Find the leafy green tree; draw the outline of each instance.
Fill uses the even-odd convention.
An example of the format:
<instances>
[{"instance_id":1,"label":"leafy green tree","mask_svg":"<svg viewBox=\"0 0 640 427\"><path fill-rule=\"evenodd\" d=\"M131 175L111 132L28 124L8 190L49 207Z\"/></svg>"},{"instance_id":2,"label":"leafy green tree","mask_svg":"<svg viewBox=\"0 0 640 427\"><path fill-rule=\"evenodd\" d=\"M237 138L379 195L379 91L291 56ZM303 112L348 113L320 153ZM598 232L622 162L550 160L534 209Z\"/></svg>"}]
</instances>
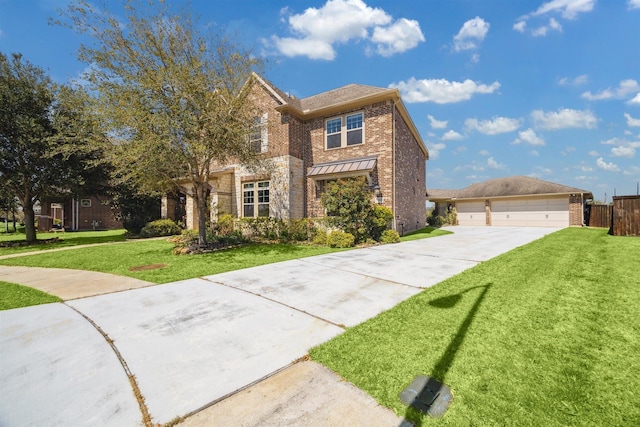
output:
<instances>
[{"instance_id":1,"label":"leafy green tree","mask_svg":"<svg viewBox=\"0 0 640 427\"><path fill-rule=\"evenodd\" d=\"M141 229L149 222L159 219L161 215L161 196L158 194L149 193L142 190L130 182L124 182L120 181L115 184L110 192L111 200L111 206L117 213L116 218L121 221L128 232L135 234L139 234Z\"/></svg>"},{"instance_id":2,"label":"leafy green tree","mask_svg":"<svg viewBox=\"0 0 640 427\"><path fill-rule=\"evenodd\" d=\"M206 243L207 197L209 176L212 171L230 161L249 166L256 164L258 157L248 137L255 125L254 118L259 116L252 94L253 71L262 64L260 59L234 41L220 36L204 34L188 10L173 11L167 2L124 1L126 22L121 22L104 10L98 10L87 2L73 3L62 14L65 25L92 37L94 44L81 46L78 57L92 66L85 78L96 95L97 106L109 133L117 142L115 146L115 163L124 178L138 183L144 188L157 191L179 190L193 196L198 212L198 235L200 244Z\"/></svg>"},{"instance_id":3,"label":"leafy green tree","mask_svg":"<svg viewBox=\"0 0 640 427\"><path fill-rule=\"evenodd\" d=\"M13 54L9 57L0 52L0 176L9 194L18 198L24 214L26 240L32 242L36 240L34 205L37 201L63 194L72 196L92 194L108 180L108 170L105 166L102 150L93 144L95 122L88 113L86 93L67 87L57 87L41 69L23 60L21 54Z\"/></svg>"},{"instance_id":4,"label":"leafy green tree","mask_svg":"<svg viewBox=\"0 0 640 427\"><path fill-rule=\"evenodd\" d=\"M344 231L353 235L358 243L370 237L369 232L370 221L374 214L374 210L371 198L371 192L365 177L357 177L355 178L339 179L335 181L331 181L326 184L324 191L321 196L321 202L326 210L327 215L334 218L335 225Z\"/></svg>"}]
</instances>

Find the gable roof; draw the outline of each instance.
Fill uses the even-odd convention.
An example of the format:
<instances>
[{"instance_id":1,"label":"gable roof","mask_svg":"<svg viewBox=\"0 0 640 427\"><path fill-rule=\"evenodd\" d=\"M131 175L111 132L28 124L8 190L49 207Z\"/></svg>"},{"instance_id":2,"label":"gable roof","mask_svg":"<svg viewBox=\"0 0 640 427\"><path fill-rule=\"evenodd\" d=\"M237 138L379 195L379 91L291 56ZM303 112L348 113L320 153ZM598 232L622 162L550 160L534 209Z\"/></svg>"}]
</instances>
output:
<instances>
[{"instance_id":1,"label":"gable roof","mask_svg":"<svg viewBox=\"0 0 640 427\"><path fill-rule=\"evenodd\" d=\"M526 176L513 176L493 179L479 183L475 183L461 190L439 190L441 189L428 190L427 197L432 200L439 199L466 199L500 197L508 197L528 195L574 194L577 193L591 195L591 192L573 187L563 185Z\"/></svg>"},{"instance_id":2,"label":"gable roof","mask_svg":"<svg viewBox=\"0 0 640 427\"><path fill-rule=\"evenodd\" d=\"M255 79L268 90L277 99L280 104L276 109L283 113L290 113L305 120L317 117L327 116L333 114L338 114L349 109L384 101L391 100L407 124L411 133L428 160L429 153L424 142L403 103L398 90L358 84L351 84L335 89L308 97L299 99L285 93L270 82L253 72Z\"/></svg>"},{"instance_id":3,"label":"gable roof","mask_svg":"<svg viewBox=\"0 0 640 427\"><path fill-rule=\"evenodd\" d=\"M365 99L382 94L393 95L394 90L377 87L358 84L350 84L345 86L302 99L300 101L302 111L307 113L310 112L327 109L332 107Z\"/></svg>"}]
</instances>

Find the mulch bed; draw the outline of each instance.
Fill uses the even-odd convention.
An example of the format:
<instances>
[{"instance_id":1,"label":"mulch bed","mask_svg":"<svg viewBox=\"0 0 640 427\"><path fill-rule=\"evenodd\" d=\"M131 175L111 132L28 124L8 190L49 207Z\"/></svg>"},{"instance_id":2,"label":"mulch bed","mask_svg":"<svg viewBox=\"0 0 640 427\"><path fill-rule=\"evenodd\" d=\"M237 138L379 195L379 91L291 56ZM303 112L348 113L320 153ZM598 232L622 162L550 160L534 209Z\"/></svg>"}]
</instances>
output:
<instances>
[{"instance_id":1,"label":"mulch bed","mask_svg":"<svg viewBox=\"0 0 640 427\"><path fill-rule=\"evenodd\" d=\"M162 268L167 267L167 264L161 263L159 264L154 264L138 266L134 266L129 268L129 271L142 271L158 269Z\"/></svg>"}]
</instances>

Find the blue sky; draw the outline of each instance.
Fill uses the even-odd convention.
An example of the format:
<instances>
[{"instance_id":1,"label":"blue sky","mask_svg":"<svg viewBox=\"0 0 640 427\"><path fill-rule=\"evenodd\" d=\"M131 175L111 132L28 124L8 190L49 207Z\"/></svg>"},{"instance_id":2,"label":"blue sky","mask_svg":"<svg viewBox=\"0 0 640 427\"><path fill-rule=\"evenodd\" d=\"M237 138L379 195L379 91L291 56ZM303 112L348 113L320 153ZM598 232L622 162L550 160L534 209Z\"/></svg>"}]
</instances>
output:
<instances>
[{"instance_id":1,"label":"blue sky","mask_svg":"<svg viewBox=\"0 0 640 427\"><path fill-rule=\"evenodd\" d=\"M398 88L415 123L432 155L427 164L427 188L462 188L474 182L511 175L526 175L592 191L596 199L610 201L612 195L635 194L640 177L640 0L553 0L549 1L475 0L392 0L249 1L192 0L191 4L203 24L217 31L233 33L268 61L265 76L281 89L302 98L351 83ZM59 83L77 78L87 66L76 61L76 51L82 39L66 28L48 25L48 17L58 17L56 10L69 2L64 0L0 0L0 50L4 53L17 52L44 69ZM122 17L118 1L107 1L109 10Z\"/></svg>"}]
</instances>

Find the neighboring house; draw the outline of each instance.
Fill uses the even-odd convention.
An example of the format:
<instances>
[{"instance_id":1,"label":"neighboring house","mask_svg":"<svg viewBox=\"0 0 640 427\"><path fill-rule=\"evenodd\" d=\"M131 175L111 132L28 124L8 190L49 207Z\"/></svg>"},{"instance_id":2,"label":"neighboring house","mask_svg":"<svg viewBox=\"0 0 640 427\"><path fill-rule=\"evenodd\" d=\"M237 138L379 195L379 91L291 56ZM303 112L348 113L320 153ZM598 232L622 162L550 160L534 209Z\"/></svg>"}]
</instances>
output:
<instances>
[{"instance_id":1,"label":"neighboring house","mask_svg":"<svg viewBox=\"0 0 640 427\"><path fill-rule=\"evenodd\" d=\"M444 215L455 206L459 225L490 226L543 226L556 227L579 226L584 224L584 211L586 202L593 198L592 192L524 176L515 176L489 180L484 182L473 184L461 190L428 190L427 199L435 204L436 215Z\"/></svg>"},{"instance_id":2,"label":"neighboring house","mask_svg":"<svg viewBox=\"0 0 640 427\"><path fill-rule=\"evenodd\" d=\"M63 229L67 231L119 229L123 227L122 223L116 220L115 213L112 209L108 198L89 197L79 199L69 198L65 198L58 200L46 200L40 203L40 210L36 215L38 222L38 231L45 231Z\"/></svg>"},{"instance_id":3,"label":"neighboring house","mask_svg":"<svg viewBox=\"0 0 640 427\"><path fill-rule=\"evenodd\" d=\"M374 202L391 208L394 214L393 227L400 231L410 231L424 227L426 216L426 195L425 171L428 152L402 101L398 90L353 84L299 100L289 95L255 74L255 95L263 113L261 117L256 117L256 130L251 137L255 149L271 160L272 168L259 173L251 172L239 165L231 164L218 165L210 174L210 217L213 222L223 212L238 217L269 217L299 219L305 217L321 217L325 214L320 198L326 182L345 177L365 176L368 181ZM187 228L197 228L197 208L186 187L183 194L163 198L162 215L179 221L180 197L183 201Z\"/></svg>"}]
</instances>

